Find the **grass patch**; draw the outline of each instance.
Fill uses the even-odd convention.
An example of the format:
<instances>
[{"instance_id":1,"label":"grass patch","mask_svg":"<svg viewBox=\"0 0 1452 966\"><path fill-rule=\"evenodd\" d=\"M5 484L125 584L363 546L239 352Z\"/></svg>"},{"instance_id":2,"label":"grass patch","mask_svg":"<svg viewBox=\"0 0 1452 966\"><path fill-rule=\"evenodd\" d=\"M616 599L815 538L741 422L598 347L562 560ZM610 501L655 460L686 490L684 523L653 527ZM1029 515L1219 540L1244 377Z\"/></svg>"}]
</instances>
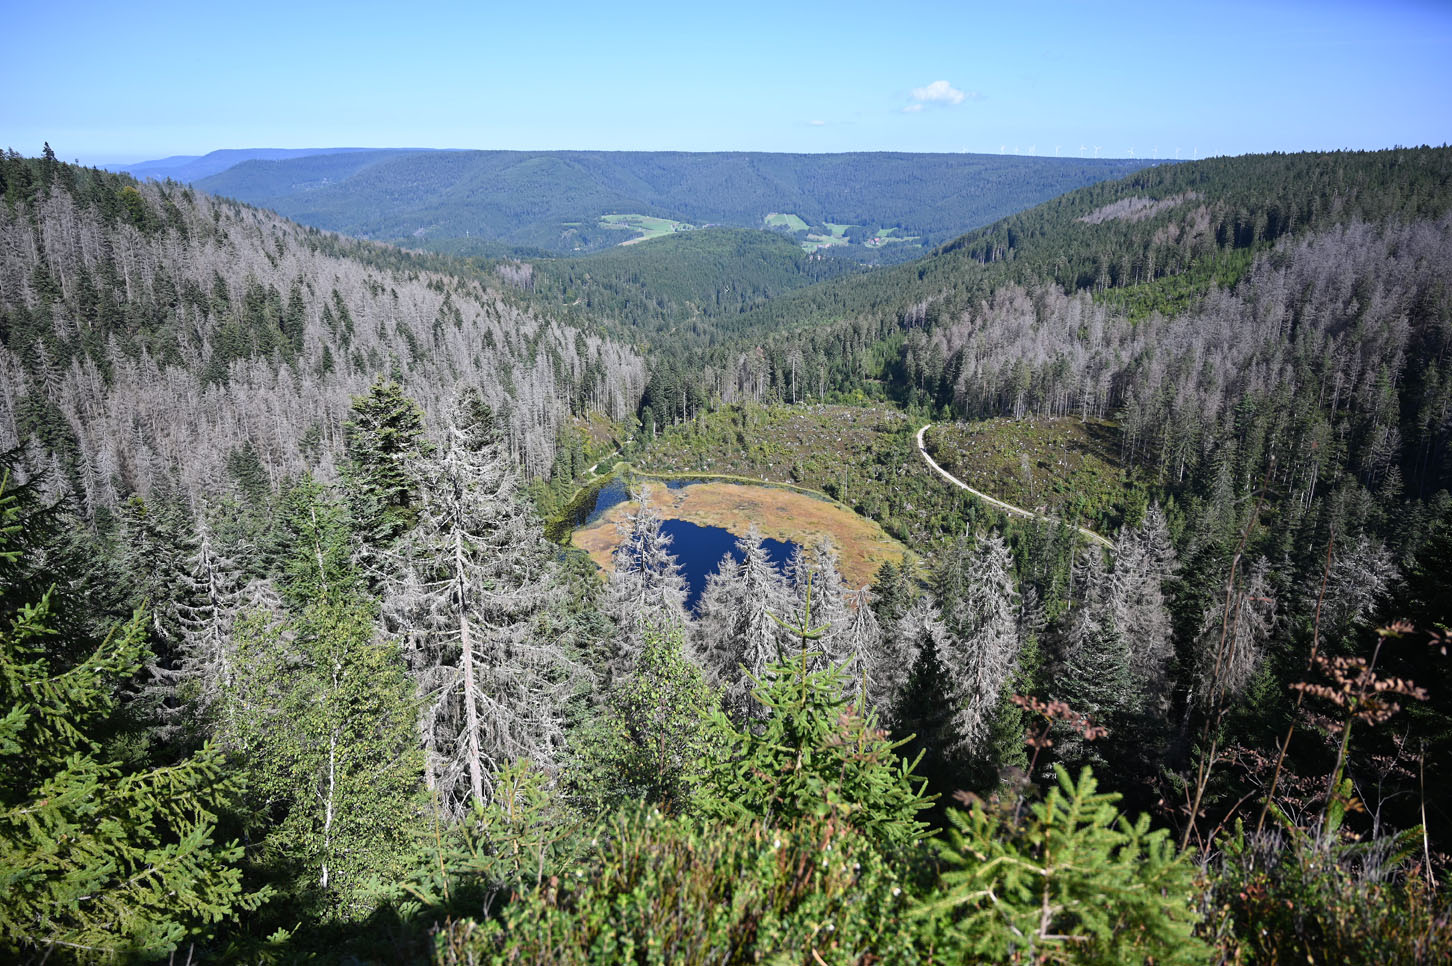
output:
<instances>
[{"instance_id":1,"label":"grass patch","mask_svg":"<svg viewBox=\"0 0 1452 966\"><path fill-rule=\"evenodd\" d=\"M873 238L864 243L865 247L876 248L891 244L917 242L921 236L900 236L895 234L897 228L881 228Z\"/></svg>"},{"instance_id":2,"label":"grass patch","mask_svg":"<svg viewBox=\"0 0 1452 966\"><path fill-rule=\"evenodd\" d=\"M965 483L1001 500L1032 511L1077 519L1096 531L1111 537L1122 521L1127 505L1142 497L1134 480L1119 462L1119 435L1117 425L1100 419L1084 422L1072 417L1049 419L991 419L968 423L935 424L925 436L925 446L942 467Z\"/></svg>"},{"instance_id":3,"label":"grass patch","mask_svg":"<svg viewBox=\"0 0 1452 966\"><path fill-rule=\"evenodd\" d=\"M838 549L843 578L854 588L869 584L884 561L902 562L908 550L884 533L880 526L831 501L782 487L711 481L674 489L643 481L663 518L683 520L703 526L715 526L741 536L754 523L764 536L809 547L828 536ZM609 570L613 553L621 540L617 525L632 508L628 501L612 508L591 526L575 531L570 542L587 552L602 570Z\"/></svg>"},{"instance_id":4,"label":"grass patch","mask_svg":"<svg viewBox=\"0 0 1452 966\"><path fill-rule=\"evenodd\" d=\"M828 229L832 236L840 238L844 237L847 231L853 226L846 224L824 223L824 226Z\"/></svg>"},{"instance_id":5,"label":"grass patch","mask_svg":"<svg viewBox=\"0 0 1452 966\"><path fill-rule=\"evenodd\" d=\"M763 220L765 225L770 228L785 227L792 232L807 231L808 224L796 214L772 212L766 215Z\"/></svg>"},{"instance_id":6,"label":"grass patch","mask_svg":"<svg viewBox=\"0 0 1452 966\"><path fill-rule=\"evenodd\" d=\"M632 244L672 234L678 231L692 230L694 226L687 223L665 218L636 214L610 214L600 216L600 228L616 230L631 230L639 234L621 244Z\"/></svg>"},{"instance_id":7,"label":"grass patch","mask_svg":"<svg viewBox=\"0 0 1452 966\"><path fill-rule=\"evenodd\" d=\"M844 247L850 245L849 240L844 237L832 235L824 235L817 233L807 234L806 240L801 243L802 249L809 254L825 248L838 247Z\"/></svg>"}]
</instances>

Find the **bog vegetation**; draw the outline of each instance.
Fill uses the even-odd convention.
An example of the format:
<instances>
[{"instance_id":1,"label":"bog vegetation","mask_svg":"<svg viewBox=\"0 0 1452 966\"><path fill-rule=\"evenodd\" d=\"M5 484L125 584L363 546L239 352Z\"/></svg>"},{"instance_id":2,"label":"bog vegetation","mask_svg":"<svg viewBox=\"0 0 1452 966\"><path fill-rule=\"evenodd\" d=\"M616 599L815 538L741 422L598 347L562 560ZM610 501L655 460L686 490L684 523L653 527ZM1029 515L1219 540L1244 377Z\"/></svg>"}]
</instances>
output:
<instances>
[{"instance_id":1,"label":"bog vegetation","mask_svg":"<svg viewBox=\"0 0 1452 966\"><path fill-rule=\"evenodd\" d=\"M602 280L538 259L466 264L339 238L198 192L7 154L0 165L0 957L23 962L174 962L1439 963L1452 958L1452 903L1447 890L1452 482L1452 150L1238 158L1159 168L1073 193L969 235L914 264L753 296L716 315L686 304L712 284L701 260L680 280L605 260ZM764 477L820 490L877 522L914 554L850 582L830 538L805 545L779 570L750 526L711 577L694 613L657 503L643 486L621 517L609 574L545 536L545 523L605 456L651 471ZM913 437L931 421L930 447L962 477L1012 503L1051 509L1059 523L1007 519L929 471ZM595 293L662 292L637 340L627 317L561 304L572 288ZM1106 534L1112 548L1085 542L1076 523ZM668 337L689 316L695 341Z\"/></svg>"}]
</instances>

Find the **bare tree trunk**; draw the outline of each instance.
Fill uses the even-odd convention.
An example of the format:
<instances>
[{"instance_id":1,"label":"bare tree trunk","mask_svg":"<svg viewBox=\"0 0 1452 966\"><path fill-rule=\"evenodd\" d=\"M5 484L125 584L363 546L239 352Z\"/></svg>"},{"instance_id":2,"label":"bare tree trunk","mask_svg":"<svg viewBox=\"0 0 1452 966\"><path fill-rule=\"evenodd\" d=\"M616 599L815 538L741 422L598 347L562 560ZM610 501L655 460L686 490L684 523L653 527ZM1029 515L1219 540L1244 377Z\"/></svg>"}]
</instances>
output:
<instances>
[{"instance_id":1,"label":"bare tree trunk","mask_svg":"<svg viewBox=\"0 0 1452 966\"><path fill-rule=\"evenodd\" d=\"M466 604L467 596L460 587L459 627L462 656L462 671L467 731L468 761L471 789L474 799L481 807L487 804L484 797L482 756L479 743L479 729L478 708L476 699L477 679L474 672L471 634ZM462 584L466 579L466 564L461 532L456 530L454 537L455 551L456 580Z\"/></svg>"}]
</instances>

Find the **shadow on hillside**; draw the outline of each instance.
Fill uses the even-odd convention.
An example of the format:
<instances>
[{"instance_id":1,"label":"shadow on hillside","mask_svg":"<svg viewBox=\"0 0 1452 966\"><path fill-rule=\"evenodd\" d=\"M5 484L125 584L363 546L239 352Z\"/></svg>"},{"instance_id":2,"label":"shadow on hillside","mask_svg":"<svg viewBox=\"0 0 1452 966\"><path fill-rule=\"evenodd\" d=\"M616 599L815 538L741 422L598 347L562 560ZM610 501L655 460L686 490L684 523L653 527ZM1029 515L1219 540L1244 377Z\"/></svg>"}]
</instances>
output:
<instances>
[{"instance_id":1,"label":"shadow on hillside","mask_svg":"<svg viewBox=\"0 0 1452 966\"><path fill-rule=\"evenodd\" d=\"M1121 450L1120 431L1117 425L1099 422L1082 423L1083 435L1076 440L1075 447L1088 456L1093 456L1111 466L1118 467L1120 463Z\"/></svg>"}]
</instances>

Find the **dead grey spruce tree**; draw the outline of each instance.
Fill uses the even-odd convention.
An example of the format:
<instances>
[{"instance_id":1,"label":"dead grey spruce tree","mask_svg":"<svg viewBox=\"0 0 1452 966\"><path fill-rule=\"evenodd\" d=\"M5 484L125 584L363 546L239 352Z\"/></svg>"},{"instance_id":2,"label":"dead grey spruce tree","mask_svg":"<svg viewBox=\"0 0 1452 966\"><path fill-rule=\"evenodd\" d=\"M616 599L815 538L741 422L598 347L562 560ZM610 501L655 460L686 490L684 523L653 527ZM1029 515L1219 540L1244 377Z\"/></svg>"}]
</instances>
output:
<instances>
[{"instance_id":1,"label":"dead grey spruce tree","mask_svg":"<svg viewBox=\"0 0 1452 966\"><path fill-rule=\"evenodd\" d=\"M769 558L761 534L753 524L744 537L738 538L736 549L743 559L739 562L730 554L724 556L715 573L708 577L699 608L696 639L702 659L712 677L723 689L726 706L739 713L756 707L750 694L755 686L751 678L760 678L768 664L781 656L786 632L773 617L788 613L787 590L782 576Z\"/></svg>"},{"instance_id":2,"label":"dead grey spruce tree","mask_svg":"<svg viewBox=\"0 0 1452 966\"><path fill-rule=\"evenodd\" d=\"M233 625L249 605L248 587L241 566L219 547L210 527L203 521L195 537L195 549L186 562L186 588L171 604L177 629L174 662L169 666L152 665L155 690L168 698L160 704L160 734L169 735L199 725L205 730L219 705L230 713L232 706L219 703L223 692L231 685L236 671Z\"/></svg>"},{"instance_id":3,"label":"dead grey spruce tree","mask_svg":"<svg viewBox=\"0 0 1452 966\"><path fill-rule=\"evenodd\" d=\"M807 582L811 584L811 625L823 629L815 642L821 656L819 665L838 660L837 653L848 631L851 621L845 584L840 573L840 560L835 546L829 537L823 536L809 551L797 550L789 566L791 623L800 626L805 617Z\"/></svg>"},{"instance_id":4,"label":"dead grey spruce tree","mask_svg":"<svg viewBox=\"0 0 1452 966\"><path fill-rule=\"evenodd\" d=\"M1196 671L1196 700L1207 708L1225 705L1244 691L1259 669L1265 645L1274 628L1276 604L1270 585L1268 562L1263 557L1257 559L1245 575L1237 574L1222 599L1214 599L1205 607L1195 645Z\"/></svg>"},{"instance_id":5,"label":"dead grey spruce tree","mask_svg":"<svg viewBox=\"0 0 1452 966\"><path fill-rule=\"evenodd\" d=\"M949 677L949 691L954 703L952 723L958 747L973 751L986 737L1002 689L1015 670L1020 643L1018 632L1018 599L1008 547L997 531L978 535L962 561L962 578L957 597L941 600L946 630L938 655Z\"/></svg>"},{"instance_id":6,"label":"dead grey spruce tree","mask_svg":"<svg viewBox=\"0 0 1452 966\"><path fill-rule=\"evenodd\" d=\"M1105 603L1109 620L1123 637L1129 650L1131 674L1148 704L1163 710L1169 708L1169 668L1174 656L1171 621L1163 588L1176 569L1175 553L1171 544L1166 519L1158 504L1152 502L1138 528L1122 527L1116 541Z\"/></svg>"},{"instance_id":7,"label":"dead grey spruce tree","mask_svg":"<svg viewBox=\"0 0 1452 966\"><path fill-rule=\"evenodd\" d=\"M867 669L869 702L889 724L899 698L924 648L929 645L940 651L945 633L945 629L936 605L927 595L916 598L883 637L883 645Z\"/></svg>"},{"instance_id":8,"label":"dead grey spruce tree","mask_svg":"<svg viewBox=\"0 0 1452 966\"><path fill-rule=\"evenodd\" d=\"M642 486L637 494L635 507L618 525L621 541L613 556L613 567L607 581L603 610L616 621L617 631L609 661L612 676L618 679L630 673L647 638L652 634L665 635L690 625L685 607L687 585L677 560L670 552L671 538L662 531L662 521L651 500L647 486Z\"/></svg>"},{"instance_id":9,"label":"dead grey spruce tree","mask_svg":"<svg viewBox=\"0 0 1452 966\"><path fill-rule=\"evenodd\" d=\"M844 598L849 610L849 621L844 633L832 639L830 658L844 670L844 685L850 697L863 700L874 690L873 670L876 659L883 646L883 633L871 604L871 592L865 587L855 592L847 592Z\"/></svg>"},{"instance_id":10,"label":"dead grey spruce tree","mask_svg":"<svg viewBox=\"0 0 1452 966\"><path fill-rule=\"evenodd\" d=\"M548 763L562 735L556 697L575 668L558 647L538 636L538 625L556 584L543 532L518 491L517 475L490 412L473 391L465 391L455 403L439 446L420 466L421 495L418 525L390 552L393 573L385 597L385 618L405 638L405 649L422 701L421 730L428 761L428 777L444 808L454 814L491 801L494 773L519 758Z\"/></svg>"}]
</instances>

